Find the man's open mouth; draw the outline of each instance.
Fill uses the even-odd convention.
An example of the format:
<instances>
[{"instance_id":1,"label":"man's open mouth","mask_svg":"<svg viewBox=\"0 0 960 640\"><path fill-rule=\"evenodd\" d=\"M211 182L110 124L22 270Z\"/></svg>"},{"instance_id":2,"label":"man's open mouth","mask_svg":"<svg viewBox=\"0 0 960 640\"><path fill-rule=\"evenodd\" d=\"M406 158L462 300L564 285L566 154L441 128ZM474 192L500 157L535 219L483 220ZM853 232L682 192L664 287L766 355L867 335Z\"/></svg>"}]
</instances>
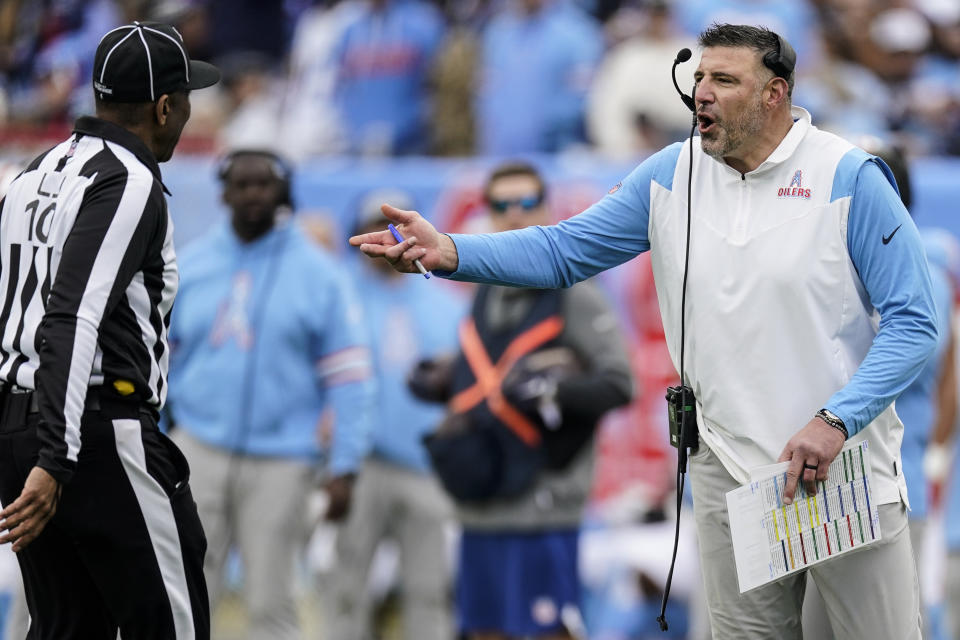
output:
<instances>
[{"instance_id":1,"label":"man's open mouth","mask_svg":"<svg viewBox=\"0 0 960 640\"><path fill-rule=\"evenodd\" d=\"M714 117L706 113L700 113L697 115L698 129L701 134L706 133L716 126L716 122Z\"/></svg>"}]
</instances>

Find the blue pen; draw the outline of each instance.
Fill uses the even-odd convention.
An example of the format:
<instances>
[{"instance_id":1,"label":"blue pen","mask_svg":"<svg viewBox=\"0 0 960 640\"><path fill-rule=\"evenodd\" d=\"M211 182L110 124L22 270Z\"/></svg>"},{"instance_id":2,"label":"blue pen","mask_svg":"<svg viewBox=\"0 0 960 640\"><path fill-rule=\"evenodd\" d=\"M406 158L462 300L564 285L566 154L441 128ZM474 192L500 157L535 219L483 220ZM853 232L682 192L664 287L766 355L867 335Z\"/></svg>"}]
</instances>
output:
<instances>
[{"instance_id":1,"label":"blue pen","mask_svg":"<svg viewBox=\"0 0 960 640\"><path fill-rule=\"evenodd\" d=\"M388 228L393 236L397 241L399 243L403 242L404 238L394 225L392 223L388 224ZM428 271L424 268L419 259L414 260L414 264L425 278L429 279L430 275Z\"/></svg>"}]
</instances>

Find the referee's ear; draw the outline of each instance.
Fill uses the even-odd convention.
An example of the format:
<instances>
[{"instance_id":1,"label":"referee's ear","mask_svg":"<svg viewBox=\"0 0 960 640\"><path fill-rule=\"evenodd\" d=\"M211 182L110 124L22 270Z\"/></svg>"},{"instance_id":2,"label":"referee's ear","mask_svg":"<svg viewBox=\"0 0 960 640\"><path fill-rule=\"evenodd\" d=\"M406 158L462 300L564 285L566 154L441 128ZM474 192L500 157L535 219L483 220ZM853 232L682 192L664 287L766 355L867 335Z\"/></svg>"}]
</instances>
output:
<instances>
[{"instance_id":1,"label":"referee's ear","mask_svg":"<svg viewBox=\"0 0 960 640\"><path fill-rule=\"evenodd\" d=\"M170 98L169 94L162 94L155 104L155 117L157 122L161 127L165 125L171 109L170 104Z\"/></svg>"}]
</instances>

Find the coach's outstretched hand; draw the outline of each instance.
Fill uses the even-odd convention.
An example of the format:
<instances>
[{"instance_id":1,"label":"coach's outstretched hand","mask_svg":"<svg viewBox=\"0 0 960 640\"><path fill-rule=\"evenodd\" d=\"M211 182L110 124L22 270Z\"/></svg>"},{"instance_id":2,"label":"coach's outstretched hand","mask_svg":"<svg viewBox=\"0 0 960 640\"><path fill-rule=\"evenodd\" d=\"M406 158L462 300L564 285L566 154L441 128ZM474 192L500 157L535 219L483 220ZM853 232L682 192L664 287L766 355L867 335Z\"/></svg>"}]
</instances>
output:
<instances>
[{"instance_id":1,"label":"coach's outstretched hand","mask_svg":"<svg viewBox=\"0 0 960 640\"><path fill-rule=\"evenodd\" d=\"M414 261L418 259L427 271L439 270L451 272L457 270L458 260L456 247L450 237L437 231L433 225L416 212L398 209L388 204L382 204L381 211L394 224L405 239L399 244L387 228L382 231L353 236L349 240L350 244L357 247L370 258L385 258L398 272L419 273Z\"/></svg>"},{"instance_id":2,"label":"coach's outstretched hand","mask_svg":"<svg viewBox=\"0 0 960 640\"><path fill-rule=\"evenodd\" d=\"M12 542L12 551L17 552L22 550L40 534L47 523L55 514L61 491L61 487L58 481L41 467L34 466L26 480L20 496L0 513L0 544Z\"/></svg>"}]
</instances>

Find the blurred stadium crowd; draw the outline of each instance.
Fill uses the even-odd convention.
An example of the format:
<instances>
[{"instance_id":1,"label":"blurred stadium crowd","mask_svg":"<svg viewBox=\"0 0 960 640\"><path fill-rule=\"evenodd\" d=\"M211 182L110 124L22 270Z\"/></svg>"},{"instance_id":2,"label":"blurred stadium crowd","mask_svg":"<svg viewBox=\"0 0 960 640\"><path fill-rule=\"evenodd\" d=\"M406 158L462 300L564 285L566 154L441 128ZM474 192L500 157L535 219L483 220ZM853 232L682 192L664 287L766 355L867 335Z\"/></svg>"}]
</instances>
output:
<instances>
[{"instance_id":1,"label":"blurred stadium crowd","mask_svg":"<svg viewBox=\"0 0 960 640\"><path fill-rule=\"evenodd\" d=\"M0 142L8 144L58 138L77 114L92 110L88 81L93 51L102 32L131 19L153 19L177 24L193 56L214 61L226 72L219 91L197 97L184 151L268 143L296 159L318 154L407 155L456 155L558 152L586 146L613 157L634 157L672 140L688 126L669 84L668 68L676 52L713 20L762 24L785 35L799 54L796 102L807 107L820 127L845 133L893 136L914 155L960 153L960 4L952 0L510 0L7 0L0 5Z\"/></svg>"},{"instance_id":2,"label":"blurred stadium crowd","mask_svg":"<svg viewBox=\"0 0 960 640\"><path fill-rule=\"evenodd\" d=\"M220 194L212 162L231 148L271 149L294 163L299 220L320 243L326 245L364 293L374 292L384 308L367 319L390 321L370 328L375 338L410 329L390 305L414 307L405 296L396 301L369 266L344 248L343 238L365 221L379 222L380 201L410 202L445 230L485 230L482 177L494 158L534 157L545 171L551 220L570 216L601 196L640 157L688 134L691 120L672 87L669 70L679 48L694 47L696 34L712 21L762 24L786 36L799 54L794 102L810 110L815 124L861 142L867 138L904 149L911 159L960 155L960 0L391 0L0 0L0 193L31 154L66 136L76 115L94 112L90 81L93 53L103 32L134 19L176 24L194 57L216 63L225 75L218 88L192 94L193 113L174 161L163 168L176 199L171 200L179 250L213 226ZM709 632L701 597L692 522L684 523L669 634L660 634L655 623L673 539L674 450L668 446L662 393L676 378L666 350L648 258L643 256L604 276L601 283L620 317L637 392L633 403L606 416L596 438L596 467L581 539L580 576L584 586L582 637L611 640L669 637L702 640ZM303 516L312 537L299 573L302 621L308 637L324 637L338 570L337 525L322 523L323 492L317 490ZM395 594L403 588L405 568L389 539L378 552L363 588L373 603L371 637L400 638ZM16 618L16 571L4 549L0 564L0 617ZM238 597L227 598L216 617L215 638L245 637ZM409 343L384 337L396 350L384 352L398 370L420 356ZM447 299L450 314L464 312L469 292L432 281ZM242 563L233 555L227 562L227 592L243 585ZM449 505L444 511L450 545L433 553L454 556L457 522ZM940 538L926 563L942 569L946 543ZM960 559L960 515L955 514L950 545ZM694 62L678 68L681 88L692 85ZM943 610L943 588L924 595ZM438 305L422 311L438 324ZM931 583L944 582L940 572L927 571ZM960 272L955 254L949 268L956 279ZM372 191L401 185L406 191Z\"/></svg>"}]
</instances>

